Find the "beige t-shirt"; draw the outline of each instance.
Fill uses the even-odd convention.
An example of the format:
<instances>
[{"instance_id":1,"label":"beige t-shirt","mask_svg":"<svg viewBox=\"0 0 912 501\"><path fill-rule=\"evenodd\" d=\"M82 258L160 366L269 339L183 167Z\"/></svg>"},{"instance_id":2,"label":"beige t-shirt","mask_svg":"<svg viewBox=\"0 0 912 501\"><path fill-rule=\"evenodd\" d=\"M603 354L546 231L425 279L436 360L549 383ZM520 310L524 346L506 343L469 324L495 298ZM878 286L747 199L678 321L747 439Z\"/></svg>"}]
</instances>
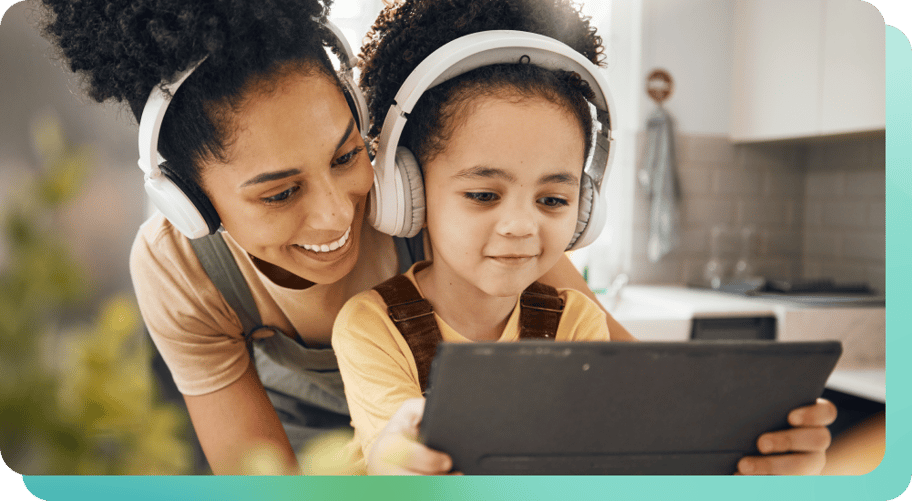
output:
<instances>
[{"instance_id":1,"label":"beige t-shirt","mask_svg":"<svg viewBox=\"0 0 912 501\"><path fill-rule=\"evenodd\" d=\"M152 338L168 366L180 391L187 395L201 395L221 389L237 380L247 368L249 362L240 322L206 274L188 241L159 213L142 224L133 245L130 258L130 270L141 313ZM392 238L364 223L361 235L361 253L354 270L334 284L317 284L303 290L288 289L275 284L258 270L247 253L225 232L225 240L249 286L263 324L277 327L289 335L297 333L304 339L328 339L336 315L349 298L393 276L398 272L396 252ZM264 329L257 332L257 337L273 335L271 331Z\"/></svg>"},{"instance_id":2,"label":"beige t-shirt","mask_svg":"<svg viewBox=\"0 0 912 501\"><path fill-rule=\"evenodd\" d=\"M354 296L340 311L333 329L332 344L336 354L355 431L355 441L361 444L362 452L366 456L378 434L405 400L422 396L416 364L409 346L389 317L386 304L377 291L369 290ZM610 339L604 311L584 294L572 289L558 289L559 295L564 299L565 305L555 338L556 341L606 341ZM519 340L519 308L515 308L498 342L510 342ZM443 342L472 342L448 326L435 312L434 317L440 328ZM414 277L414 264L405 275L418 287Z\"/></svg>"}]
</instances>

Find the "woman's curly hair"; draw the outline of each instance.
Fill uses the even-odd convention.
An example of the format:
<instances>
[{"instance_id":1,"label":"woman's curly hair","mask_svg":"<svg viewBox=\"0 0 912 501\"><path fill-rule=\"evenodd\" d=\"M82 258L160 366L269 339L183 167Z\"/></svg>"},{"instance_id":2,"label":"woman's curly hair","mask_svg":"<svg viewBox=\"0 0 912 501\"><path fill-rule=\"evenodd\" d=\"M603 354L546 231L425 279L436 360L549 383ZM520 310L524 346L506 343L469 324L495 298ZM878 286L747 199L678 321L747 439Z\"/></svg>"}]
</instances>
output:
<instances>
[{"instance_id":1,"label":"woman's curly hair","mask_svg":"<svg viewBox=\"0 0 912 501\"><path fill-rule=\"evenodd\" d=\"M166 159L169 172L198 186L200 160L210 158L226 161L225 149L233 137L232 118L245 93L252 85L269 93L270 76L283 71L323 72L335 76L323 43L332 39L321 23L326 17L332 0L41 0L43 8L40 22L43 35L52 42L69 68L83 77L88 96L99 102L111 99L128 104L137 120L153 87L167 81L202 58L206 59L174 96L163 123L158 148Z\"/></svg>"},{"instance_id":2,"label":"woman's curly hair","mask_svg":"<svg viewBox=\"0 0 912 501\"><path fill-rule=\"evenodd\" d=\"M571 0L405 0L385 7L366 36L361 52L361 86L366 96L373 121L368 135L376 148L382 122L399 89L411 72L436 49L461 36L488 30L515 30L541 34L563 42L597 65L602 63L602 39ZM415 106L403 131L399 144L410 148L421 164L425 163L442 150L455 127L454 119L465 118L464 107L472 98L482 95L494 95L502 97L539 96L561 105L577 117L586 140L585 151L589 151L593 124L587 100L593 97L592 89L576 73L546 70L533 65L505 64L479 68L447 81L425 92Z\"/></svg>"}]
</instances>

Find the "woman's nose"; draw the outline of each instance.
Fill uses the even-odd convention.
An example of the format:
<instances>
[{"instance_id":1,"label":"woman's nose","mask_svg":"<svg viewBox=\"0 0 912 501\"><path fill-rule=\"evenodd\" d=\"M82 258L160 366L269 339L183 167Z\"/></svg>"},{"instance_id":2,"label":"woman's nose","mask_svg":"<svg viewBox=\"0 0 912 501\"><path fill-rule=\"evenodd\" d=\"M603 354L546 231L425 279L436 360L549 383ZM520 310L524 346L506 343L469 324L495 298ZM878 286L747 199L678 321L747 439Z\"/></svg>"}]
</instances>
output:
<instances>
[{"instance_id":1,"label":"woman's nose","mask_svg":"<svg viewBox=\"0 0 912 501\"><path fill-rule=\"evenodd\" d=\"M323 182L315 183L308 187L308 191L304 195L306 199L305 208L305 225L311 229L340 231L351 225L354 215L354 203L348 193L335 184L332 180L324 180Z\"/></svg>"}]
</instances>

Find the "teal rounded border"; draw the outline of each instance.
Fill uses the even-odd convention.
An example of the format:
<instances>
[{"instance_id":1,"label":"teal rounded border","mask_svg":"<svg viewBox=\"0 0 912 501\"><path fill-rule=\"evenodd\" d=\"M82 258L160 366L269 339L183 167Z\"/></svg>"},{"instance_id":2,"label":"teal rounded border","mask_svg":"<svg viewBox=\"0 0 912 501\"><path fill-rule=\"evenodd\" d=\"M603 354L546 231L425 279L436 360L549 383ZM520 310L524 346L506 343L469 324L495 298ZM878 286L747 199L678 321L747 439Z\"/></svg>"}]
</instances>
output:
<instances>
[{"instance_id":1,"label":"teal rounded border","mask_svg":"<svg viewBox=\"0 0 912 501\"><path fill-rule=\"evenodd\" d=\"M292 499L449 500L641 499L760 500L767 501L771 499L886 500L898 497L908 488L912 472L912 401L909 397L912 370L906 360L912 352L912 308L905 307L912 299L912 267L905 264L912 251L912 239L907 215L912 213L912 80L912 52L909 41L899 29L886 26L887 93L886 190L887 390L890 404L887 408L886 457L877 469L864 476L836 477L441 477L434 478L364 477L127 477L23 476L26 487L37 497L48 501L69 500L150 500L217 499L221 501L260 499Z\"/></svg>"}]
</instances>

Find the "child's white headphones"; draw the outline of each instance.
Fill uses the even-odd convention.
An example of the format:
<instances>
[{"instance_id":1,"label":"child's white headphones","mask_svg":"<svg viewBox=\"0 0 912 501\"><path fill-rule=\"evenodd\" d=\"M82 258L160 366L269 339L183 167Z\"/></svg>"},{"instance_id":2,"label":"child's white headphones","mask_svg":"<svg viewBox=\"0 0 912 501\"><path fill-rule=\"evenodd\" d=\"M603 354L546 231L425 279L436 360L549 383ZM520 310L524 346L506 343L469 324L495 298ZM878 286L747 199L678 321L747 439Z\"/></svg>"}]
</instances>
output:
<instances>
[{"instance_id":1,"label":"child's white headphones","mask_svg":"<svg viewBox=\"0 0 912 501\"><path fill-rule=\"evenodd\" d=\"M220 219L206 196L199 190L195 190L183 180L162 171L160 165L163 161L157 150L159 134L164 115L178 88L205 59L199 61L179 73L168 83L163 82L153 88L142 112L139 128L139 167L145 172L145 189L153 205L187 238L193 239L215 233L221 225ZM369 125L366 101L353 79L352 70L357 64L357 59L341 31L327 20L326 25L337 40L336 46L345 52L340 62L341 70L339 76L346 99L363 137Z\"/></svg>"},{"instance_id":2,"label":"child's white headphones","mask_svg":"<svg viewBox=\"0 0 912 501\"><path fill-rule=\"evenodd\" d=\"M601 125L595 136L592 154L581 179L579 212L576 230L567 250L580 248L594 242L606 222L606 204L601 195L602 182L608 175L613 155L611 132L614 108L607 82L597 66L569 46L549 37L521 31L495 30L466 35L444 45L421 62L407 78L398 92L383 122L375 165L374 184L370 193L369 221L378 230L394 236L409 237L416 235L424 225L425 209L423 181L417 160L409 150L398 143L409 114L425 91L447 80L477 68L497 64L528 63L548 69L576 72L593 90L595 97L590 101L596 108L596 121Z\"/></svg>"}]
</instances>

